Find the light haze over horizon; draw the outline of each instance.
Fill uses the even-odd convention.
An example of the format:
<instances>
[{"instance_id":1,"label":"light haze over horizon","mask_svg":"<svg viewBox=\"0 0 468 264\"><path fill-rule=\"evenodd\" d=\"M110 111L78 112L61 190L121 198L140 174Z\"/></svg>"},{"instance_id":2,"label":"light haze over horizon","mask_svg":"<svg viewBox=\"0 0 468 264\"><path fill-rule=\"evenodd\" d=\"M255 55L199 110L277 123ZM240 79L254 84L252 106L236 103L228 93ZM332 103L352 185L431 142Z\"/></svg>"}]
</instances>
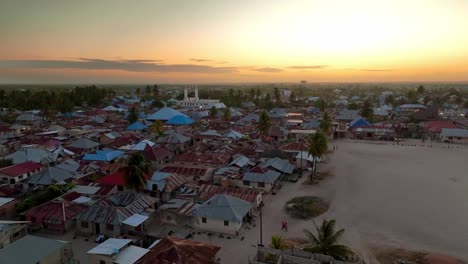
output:
<instances>
[{"instance_id":1,"label":"light haze over horizon","mask_svg":"<svg viewBox=\"0 0 468 264\"><path fill-rule=\"evenodd\" d=\"M189 83L297 82L303 80L314 82L441 82L468 81L468 1L460 0L390 0L348 0L234 1L209 0L137 1L103 0L61 1L55 0L33 1L18 0L0 2L0 83L144 83L148 82Z\"/></svg>"}]
</instances>

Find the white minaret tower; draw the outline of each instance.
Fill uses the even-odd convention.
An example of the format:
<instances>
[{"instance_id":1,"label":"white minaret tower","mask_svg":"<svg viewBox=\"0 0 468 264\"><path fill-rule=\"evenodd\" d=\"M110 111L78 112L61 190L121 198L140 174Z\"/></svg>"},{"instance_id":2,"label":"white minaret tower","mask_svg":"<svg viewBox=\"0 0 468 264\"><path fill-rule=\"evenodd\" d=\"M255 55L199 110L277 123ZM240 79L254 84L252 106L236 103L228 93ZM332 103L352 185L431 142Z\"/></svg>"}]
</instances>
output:
<instances>
[{"instance_id":1,"label":"white minaret tower","mask_svg":"<svg viewBox=\"0 0 468 264\"><path fill-rule=\"evenodd\" d=\"M186 86L184 89L184 101L188 101L188 90Z\"/></svg>"},{"instance_id":2,"label":"white minaret tower","mask_svg":"<svg viewBox=\"0 0 468 264\"><path fill-rule=\"evenodd\" d=\"M198 101L199 100L198 91L198 86L195 86L195 100Z\"/></svg>"}]
</instances>

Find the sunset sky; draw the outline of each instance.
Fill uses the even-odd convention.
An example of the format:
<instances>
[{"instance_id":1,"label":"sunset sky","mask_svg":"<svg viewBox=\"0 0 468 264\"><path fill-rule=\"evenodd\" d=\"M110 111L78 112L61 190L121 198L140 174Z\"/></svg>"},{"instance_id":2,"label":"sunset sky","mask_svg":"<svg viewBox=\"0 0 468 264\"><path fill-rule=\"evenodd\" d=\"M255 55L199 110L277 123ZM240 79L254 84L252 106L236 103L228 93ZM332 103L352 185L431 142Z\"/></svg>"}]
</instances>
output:
<instances>
[{"instance_id":1,"label":"sunset sky","mask_svg":"<svg viewBox=\"0 0 468 264\"><path fill-rule=\"evenodd\" d=\"M399 81L468 81L468 0L283 0L247 1L199 0L140 0L136 1L104 0L33 0L2 0L0 4L0 83L212 83L235 82L298 82L303 79L312 82Z\"/></svg>"}]
</instances>

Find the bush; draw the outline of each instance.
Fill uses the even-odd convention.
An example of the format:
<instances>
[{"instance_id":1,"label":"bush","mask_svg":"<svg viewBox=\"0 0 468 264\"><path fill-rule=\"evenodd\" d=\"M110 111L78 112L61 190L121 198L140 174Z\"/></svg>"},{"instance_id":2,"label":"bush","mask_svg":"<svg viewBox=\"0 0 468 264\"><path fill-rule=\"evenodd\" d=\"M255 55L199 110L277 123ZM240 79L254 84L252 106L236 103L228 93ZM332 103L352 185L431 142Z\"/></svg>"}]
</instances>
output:
<instances>
[{"instance_id":1,"label":"bush","mask_svg":"<svg viewBox=\"0 0 468 264\"><path fill-rule=\"evenodd\" d=\"M292 199L286 203L286 211L292 216L296 218L304 219L308 219L316 217L324 213L328 210L329 205L325 201L318 197L312 196L305 196L301 197L297 197Z\"/></svg>"},{"instance_id":2,"label":"bush","mask_svg":"<svg viewBox=\"0 0 468 264\"><path fill-rule=\"evenodd\" d=\"M39 191L31 195L17 204L17 208L16 209L18 213L20 213L35 207L51 200L65 193L73 187L73 184L68 184L64 185L53 185L49 186L44 190Z\"/></svg>"}]
</instances>

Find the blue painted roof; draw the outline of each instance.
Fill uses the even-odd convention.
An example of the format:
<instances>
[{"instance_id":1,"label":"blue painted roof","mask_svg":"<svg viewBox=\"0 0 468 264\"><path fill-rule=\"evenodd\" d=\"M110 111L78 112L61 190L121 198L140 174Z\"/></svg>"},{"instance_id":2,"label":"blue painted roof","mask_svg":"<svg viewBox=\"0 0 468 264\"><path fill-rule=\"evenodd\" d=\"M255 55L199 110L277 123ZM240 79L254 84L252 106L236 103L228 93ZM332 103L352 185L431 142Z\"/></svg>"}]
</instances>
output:
<instances>
[{"instance_id":1,"label":"blue painted roof","mask_svg":"<svg viewBox=\"0 0 468 264\"><path fill-rule=\"evenodd\" d=\"M140 130L147 129L148 127L140 122L137 122L139 121L133 123L127 127L127 130Z\"/></svg>"},{"instance_id":2,"label":"blue painted roof","mask_svg":"<svg viewBox=\"0 0 468 264\"><path fill-rule=\"evenodd\" d=\"M95 152L97 153L91 154L85 154L83 158L83 160L94 161L111 161L115 159L124 154L124 152L117 150L99 150Z\"/></svg>"},{"instance_id":3,"label":"blue painted roof","mask_svg":"<svg viewBox=\"0 0 468 264\"><path fill-rule=\"evenodd\" d=\"M154 113L150 115L145 119L150 120L162 120L166 121L178 115L187 116L182 113L170 107L164 107Z\"/></svg>"},{"instance_id":4,"label":"blue painted roof","mask_svg":"<svg viewBox=\"0 0 468 264\"><path fill-rule=\"evenodd\" d=\"M167 124L174 125L188 125L194 123L194 120L191 118L185 115L176 115L167 121Z\"/></svg>"},{"instance_id":5,"label":"blue painted roof","mask_svg":"<svg viewBox=\"0 0 468 264\"><path fill-rule=\"evenodd\" d=\"M351 128L360 127L364 127L371 126L371 124L363 118L361 117L355 119L350 122L350 126Z\"/></svg>"}]
</instances>

